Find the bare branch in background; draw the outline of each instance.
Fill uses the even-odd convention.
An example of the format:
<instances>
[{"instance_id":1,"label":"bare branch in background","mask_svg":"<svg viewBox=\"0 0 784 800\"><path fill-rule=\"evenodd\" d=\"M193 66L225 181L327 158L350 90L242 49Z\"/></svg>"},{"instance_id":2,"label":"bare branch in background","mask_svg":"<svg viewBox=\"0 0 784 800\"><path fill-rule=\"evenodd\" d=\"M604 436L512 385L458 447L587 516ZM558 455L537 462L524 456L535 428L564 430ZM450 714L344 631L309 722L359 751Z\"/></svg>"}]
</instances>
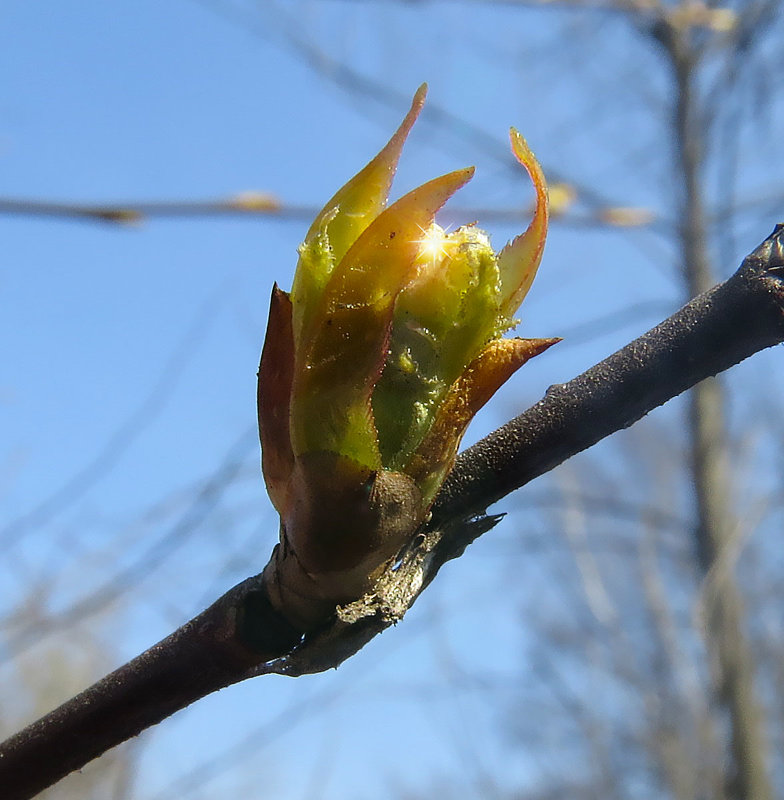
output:
<instances>
[{"instance_id":1,"label":"bare branch in background","mask_svg":"<svg viewBox=\"0 0 784 800\"><path fill-rule=\"evenodd\" d=\"M66 221L107 223L124 226L132 226L159 219L189 219L228 216L255 220L259 217L284 221L309 223L320 210L315 206L286 204L266 195L248 192L226 201L180 201L158 202L98 203L84 204L23 199L0 199L0 214L45 219L57 218ZM558 194L559 184L550 186L551 194L551 220L567 226L592 228L597 227L669 229L670 223L659 219L649 209L618 206L598 206L585 212L573 212L568 186L561 185L561 201ZM443 210L443 218L449 220L480 219L484 222L517 224L531 215L531 207L519 208L454 207Z\"/></svg>"},{"instance_id":2,"label":"bare branch in background","mask_svg":"<svg viewBox=\"0 0 784 800\"><path fill-rule=\"evenodd\" d=\"M281 214L281 203L272 195L260 192L245 192L223 200L205 201L138 202L120 203L87 203L61 202L16 198L0 198L0 214L33 217L70 219L128 225L138 224L149 218L220 216ZM308 219L304 211L291 209L295 216L301 212Z\"/></svg>"}]
</instances>

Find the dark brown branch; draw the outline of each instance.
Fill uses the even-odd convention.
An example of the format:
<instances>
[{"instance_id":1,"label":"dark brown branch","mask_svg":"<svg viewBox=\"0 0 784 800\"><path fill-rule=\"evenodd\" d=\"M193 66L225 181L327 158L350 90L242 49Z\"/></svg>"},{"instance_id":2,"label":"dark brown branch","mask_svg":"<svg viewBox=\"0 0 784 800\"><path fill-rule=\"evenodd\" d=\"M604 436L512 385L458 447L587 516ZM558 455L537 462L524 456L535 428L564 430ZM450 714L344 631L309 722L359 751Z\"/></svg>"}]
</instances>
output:
<instances>
[{"instance_id":1,"label":"dark brown branch","mask_svg":"<svg viewBox=\"0 0 784 800\"><path fill-rule=\"evenodd\" d=\"M25 800L103 752L211 692L266 671L294 675L335 667L393 622L399 620L446 561L459 555L468 543L495 524L497 518L481 516L490 504L617 430L627 427L650 411L706 377L726 369L758 351L784 341L784 225L780 225L728 281L698 297L666 321L574 380L551 388L539 403L462 454L437 500L429 527L419 533L380 579L374 593L338 610L319 632L305 639L272 612L259 576L244 581L217 601L214 605L159 644L0 745L0 783L4 800Z\"/></svg>"},{"instance_id":2,"label":"dark brown branch","mask_svg":"<svg viewBox=\"0 0 784 800\"><path fill-rule=\"evenodd\" d=\"M478 513L502 497L616 431L629 426L649 412L709 376L722 372L754 353L784 341L784 225L778 225L771 236L754 251L730 279L694 299L675 314L610 357L568 383L551 387L540 402L464 452L439 494L434 511L435 520L449 520L458 516Z\"/></svg>"},{"instance_id":3,"label":"dark brown branch","mask_svg":"<svg viewBox=\"0 0 784 800\"><path fill-rule=\"evenodd\" d=\"M362 600L341 612L337 620L287 658L283 671L293 675L319 671L341 663L392 622L396 622L447 561L461 555L467 545L495 524L499 517L483 517L488 506L609 435L633 424L646 414L705 378L727 369L756 352L784 341L784 225L780 225L743 263L731 279L694 299L671 317L575 379L551 388L540 402L462 453L436 499L429 529L402 554L401 562L377 590L378 597Z\"/></svg>"},{"instance_id":4,"label":"dark brown branch","mask_svg":"<svg viewBox=\"0 0 784 800\"><path fill-rule=\"evenodd\" d=\"M31 797L117 744L130 738L204 696L247 677L249 668L289 650L301 637L276 618L265 619L259 598L259 577L241 582L201 614L159 643L0 745L0 796L5 800ZM270 645L267 652L251 651L242 644L244 617L240 610L249 604L257 615L255 623L264 627ZM255 636L255 642L262 643L262 637Z\"/></svg>"}]
</instances>

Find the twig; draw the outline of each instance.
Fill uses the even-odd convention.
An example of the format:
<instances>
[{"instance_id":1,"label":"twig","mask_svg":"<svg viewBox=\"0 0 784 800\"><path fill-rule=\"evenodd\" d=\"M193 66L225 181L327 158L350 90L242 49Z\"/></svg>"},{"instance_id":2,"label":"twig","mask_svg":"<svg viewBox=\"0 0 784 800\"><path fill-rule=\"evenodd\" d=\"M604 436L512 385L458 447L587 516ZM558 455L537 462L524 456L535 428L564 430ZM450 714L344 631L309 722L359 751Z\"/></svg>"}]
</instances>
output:
<instances>
[{"instance_id":1,"label":"twig","mask_svg":"<svg viewBox=\"0 0 784 800\"><path fill-rule=\"evenodd\" d=\"M242 193L225 199L201 201L174 201L91 204L16 198L0 198L0 214L5 215L83 220L119 224L137 224L151 217L187 217L233 215L279 215L283 214L310 219L307 215L309 210L294 207L283 209L279 200L271 194L256 191Z\"/></svg>"},{"instance_id":2,"label":"twig","mask_svg":"<svg viewBox=\"0 0 784 800\"><path fill-rule=\"evenodd\" d=\"M0 215L46 220L55 219L76 222L103 223L120 226L136 226L151 220L231 217L253 219L264 217L280 220L309 223L320 211L317 206L285 204L273 195L261 192L245 192L226 199L187 201L182 200L160 201L138 201L123 203L81 203L22 198L0 198ZM623 206L591 206L581 211L572 209L569 202L558 208L552 199L553 183L551 187L551 221L571 227L584 228L643 228L661 232L671 228L671 221L659 218L648 209ZM518 225L520 220L530 216L531 208L489 208L472 206L447 208L441 212L443 219L457 223L466 219L480 219L486 224L493 223Z\"/></svg>"},{"instance_id":3,"label":"twig","mask_svg":"<svg viewBox=\"0 0 784 800\"><path fill-rule=\"evenodd\" d=\"M725 282L700 295L668 319L570 382L550 387L541 401L464 452L438 496L434 510L435 519L447 519L478 512L502 497L616 431L628 427L650 411L704 379L725 370L757 352L784 341L784 225L777 225L773 233L745 259L739 270Z\"/></svg>"},{"instance_id":4,"label":"twig","mask_svg":"<svg viewBox=\"0 0 784 800\"><path fill-rule=\"evenodd\" d=\"M660 325L572 381L551 388L540 402L462 454L435 503L431 524L419 532L380 579L373 593L337 610L320 631L305 638L278 617L268 603L261 575L244 581L165 640L0 745L0 784L4 800L25 800L112 747L213 691L253 676L271 672L295 675L336 667L386 627L401 618L445 562L460 555L469 543L499 520L482 514L490 504L612 433L632 424L645 414L706 377L726 369L758 351L784 341L784 225L779 225L728 281L699 296Z\"/></svg>"}]
</instances>

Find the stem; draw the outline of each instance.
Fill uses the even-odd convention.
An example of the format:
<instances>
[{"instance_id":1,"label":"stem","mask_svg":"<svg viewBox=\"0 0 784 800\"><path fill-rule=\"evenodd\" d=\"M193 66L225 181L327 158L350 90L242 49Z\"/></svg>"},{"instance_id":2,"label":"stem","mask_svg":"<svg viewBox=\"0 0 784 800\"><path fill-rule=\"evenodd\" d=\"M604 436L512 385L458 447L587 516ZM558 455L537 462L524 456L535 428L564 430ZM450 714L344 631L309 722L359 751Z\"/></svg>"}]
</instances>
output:
<instances>
[{"instance_id":1,"label":"stem","mask_svg":"<svg viewBox=\"0 0 784 800\"><path fill-rule=\"evenodd\" d=\"M784 225L778 225L770 237L745 259L739 270L726 282L695 298L671 317L575 379L549 388L543 400L463 452L438 496L433 511L435 524L483 512L489 505L614 432L627 427L658 406L701 381L784 339L784 281Z\"/></svg>"},{"instance_id":2,"label":"stem","mask_svg":"<svg viewBox=\"0 0 784 800\"><path fill-rule=\"evenodd\" d=\"M242 644L242 610L250 600L259 614L259 579L251 578L236 586L206 610L165 639L0 745L0 794L4 800L23 800L31 797L114 746L134 736L204 696L243 679L253 667L286 651L300 638L279 627L279 621L271 617L268 632L267 652L254 652Z\"/></svg>"}]
</instances>

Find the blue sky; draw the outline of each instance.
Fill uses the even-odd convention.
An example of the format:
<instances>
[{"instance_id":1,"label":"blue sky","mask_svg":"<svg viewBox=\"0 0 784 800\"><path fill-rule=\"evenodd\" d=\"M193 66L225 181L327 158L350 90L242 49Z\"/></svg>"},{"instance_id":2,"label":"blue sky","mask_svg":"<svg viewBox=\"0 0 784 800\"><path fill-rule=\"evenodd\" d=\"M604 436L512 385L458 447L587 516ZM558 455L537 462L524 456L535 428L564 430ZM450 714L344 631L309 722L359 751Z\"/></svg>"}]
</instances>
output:
<instances>
[{"instance_id":1,"label":"blue sky","mask_svg":"<svg viewBox=\"0 0 784 800\"><path fill-rule=\"evenodd\" d=\"M650 70L646 86L618 80L616 61L556 52L570 21L558 10L518 12L502 5L305 2L228 4L205 2L6 2L0 14L0 197L92 202L218 199L248 190L268 191L287 204L318 207L384 144L421 81L429 81L431 101L488 136L483 139L424 115L404 154L394 193L400 194L436 174L475 163L478 177L452 204L457 207L521 207L531 198L525 177L507 169L504 150L508 125L520 127L546 168L617 203L666 213L669 151L653 108L666 100L654 52L642 51L617 20L603 20L599 31L619 62L634 51L638 74ZM243 464L237 484L189 537L176 544L147 577L137 575L109 610L81 622L79 633L106 642L109 666L137 654L230 585L262 568L276 537L274 516L254 470L255 378L272 281L289 287L305 223L264 218L152 219L126 226L3 215L0 219L0 340L5 344L0 380L0 493L8 554L0 600L10 610L32 584L51 613L66 608L145 556L188 509L193 487L208 477L236 445ZM505 552L483 542L432 588L406 621L332 675L300 680L264 678L210 697L151 733L141 761L135 798L153 798L179 777L244 737L305 697L315 698L309 713L188 796L222 797L220 787L243 786L247 797L377 797L454 772L463 752L474 753L477 763L462 766L481 795L482 775L495 773L500 784L524 780L531 765L485 735L500 726L497 714L460 685L459 673L481 670L489 652L495 669L514 676L524 644L514 607L497 613L492 599ZM613 232L555 222L540 275L523 312L522 335L551 336L631 308L626 320L592 336L579 335L522 370L477 422L472 438L535 401L550 383L567 380L657 321L681 296L667 243L653 232ZM346 90L337 60L401 100ZM528 223L487 225L498 247ZM736 258L765 235L773 219L738 240ZM313 43L324 50L318 70L303 57ZM616 99L598 114L595 98L613 87ZM274 783L269 794L252 783L257 768ZM581 89L578 77L592 80L596 96ZM497 540L515 546L510 528Z\"/></svg>"}]
</instances>

